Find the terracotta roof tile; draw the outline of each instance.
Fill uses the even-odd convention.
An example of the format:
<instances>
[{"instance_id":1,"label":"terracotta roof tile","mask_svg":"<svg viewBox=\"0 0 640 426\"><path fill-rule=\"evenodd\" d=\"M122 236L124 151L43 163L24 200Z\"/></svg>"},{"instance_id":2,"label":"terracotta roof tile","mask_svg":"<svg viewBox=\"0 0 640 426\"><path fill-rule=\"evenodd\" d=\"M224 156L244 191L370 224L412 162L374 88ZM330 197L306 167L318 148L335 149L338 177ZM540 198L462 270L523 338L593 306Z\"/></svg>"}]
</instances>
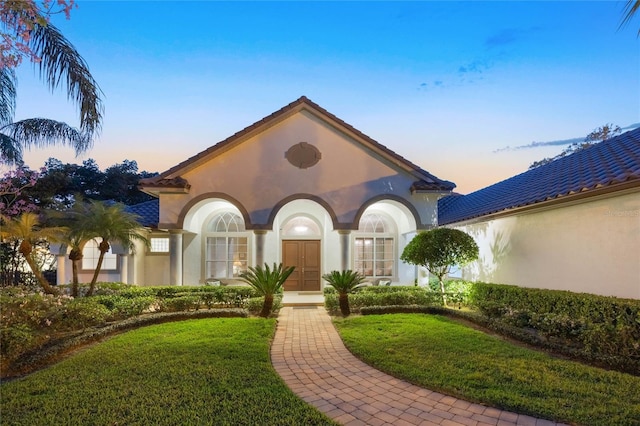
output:
<instances>
[{"instance_id":1,"label":"terracotta roof tile","mask_svg":"<svg viewBox=\"0 0 640 426\"><path fill-rule=\"evenodd\" d=\"M575 153L464 196L449 196L440 200L438 207L439 224L443 225L458 222L564 197L631 181L637 181L640 186L640 128L625 133Z\"/></svg>"}]
</instances>

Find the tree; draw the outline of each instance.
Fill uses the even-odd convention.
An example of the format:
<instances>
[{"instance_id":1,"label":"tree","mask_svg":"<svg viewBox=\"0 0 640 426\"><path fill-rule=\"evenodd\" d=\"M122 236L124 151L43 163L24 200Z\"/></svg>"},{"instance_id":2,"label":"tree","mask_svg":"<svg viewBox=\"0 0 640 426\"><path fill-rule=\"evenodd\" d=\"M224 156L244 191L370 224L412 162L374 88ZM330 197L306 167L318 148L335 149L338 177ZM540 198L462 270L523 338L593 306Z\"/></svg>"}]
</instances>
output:
<instances>
[{"instance_id":1,"label":"tree","mask_svg":"<svg viewBox=\"0 0 640 426\"><path fill-rule=\"evenodd\" d=\"M445 305L446 301L444 283L444 278L450 271L453 266L457 265L462 266L477 259L479 255L479 248L471 236L460 230L447 228L438 228L417 234L405 247L400 259L411 264L425 267L429 272L437 277Z\"/></svg>"},{"instance_id":2,"label":"tree","mask_svg":"<svg viewBox=\"0 0 640 426\"><path fill-rule=\"evenodd\" d=\"M627 25L636 14L640 8L640 0L628 0L623 11L624 15L619 27L621 28ZM639 28L637 35L640 38L640 30Z\"/></svg>"},{"instance_id":3,"label":"tree","mask_svg":"<svg viewBox=\"0 0 640 426\"><path fill-rule=\"evenodd\" d=\"M559 154L553 157L536 161L529 166L530 170L550 163L558 159L582 150L589 148L597 143L602 142L616 135L621 133L621 127L608 123L598 128L593 130L590 134L585 137L584 141L580 142L576 142L567 147Z\"/></svg>"},{"instance_id":4,"label":"tree","mask_svg":"<svg viewBox=\"0 0 640 426\"><path fill-rule=\"evenodd\" d=\"M0 162L8 164L21 164L23 148L36 147L40 148L55 145L71 145L78 154L84 152L92 146L94 137L99 133L101 128L103 108L100 90L84 60L72 45L49 20L51 0L44 0L45 9L40 9L33 0L1 2L0 13L1 35L4 42L0 44L1 62L0 73ZM27 56L38 65L40 79L53 91L63 83L66 87L67 97L79 106L80 123L79 130L63 122L41 118L34 118L14 122L16 99L16 77L14 69L21 61L22 56ZM73 5L73 0L60 2L68 13L66 6Z\"/></svg>"},{"instance_id":5,"label":"tree","mask_svg":"<svg viewBox=\"0 0 640 426\"><path fill-rule=\"evenodd\" d=\"M327 274L323 275L323 277L328 283L330 285L338 291L339 297L339 303L341 314L345 317L350 316L350 309L348 295L361 286L365 278L357 272L352 270L336 271L334 270Z\"/></svg>"},{"instance_id":6,"label":"tree","mask_svg":"<svg viewBox=\"0 0 640 426\"><path fill-rule=\"evenodd\" d=\"M38 217L35 213L26 212L16 218L0 217L0 221L4 222L0 232L0 237L14 240L20 242L19 251L24 257L29 266L46 293L51 294L58 294L57 290L46 280L36 262L34 246L41 240L45 239L51 242L60 241L60 236L65 230L59 227L42 227Z\"/></svg>"},{"instance_id":7,"label":"tree","mask_svg":"<svg viewBox=\"0 0 640 426\"><path fill-rule=\"evenodd\" d=\"M249 266L247 271L240 274L240 278L256 290L264 299L263 305L260 316L266 318L269 316L273 308L274 299L274 295L281 290L284 283L294 270L295 266L283 267L282 263L278 264L273 263L273 269L269 269L269 264L265 263L264 268L259 265L254 267Z\"/></svg>"},{"instance_id":8,"label":"tree","mask_svg":"<svg viewBox=\"0 0 640 426\"><path fill-rule=\"evenodd\" d=\"M137 216L124 210L126 206L120 203L109 204L98 201L91 201L86 207L85 213L75 221L73 227L77 230L82 230L83 234L87 236L95 236L100 238L99 247L99 256L92 280L87 295L89 296L93 294L99 273L101 269L105 254L110 250L110 244L113 242L118 242L133 252L135 252L135 242L141 242L148 246L149 242L148 238L144 235Z\"/></svg>"},{"instance_id":9,"label":"tree","mask_svg":"<svg viewBox=\"0 0 640 426\"><path fill-rule=\"evenodd\" d=\"M99 236L95 231L85 228L91 224L89 220L85 220L86 216L92 214L89 203L80 201L71 208L65 211L60 211L52 210L48 211L48 216L54 224L62 225L67 230L59 241L71 249L68 256L72 263L72 296L76 298L79 294L79 266L83 258L83 247L85 243L94 238Z\"/></svg>"}]
</instances>

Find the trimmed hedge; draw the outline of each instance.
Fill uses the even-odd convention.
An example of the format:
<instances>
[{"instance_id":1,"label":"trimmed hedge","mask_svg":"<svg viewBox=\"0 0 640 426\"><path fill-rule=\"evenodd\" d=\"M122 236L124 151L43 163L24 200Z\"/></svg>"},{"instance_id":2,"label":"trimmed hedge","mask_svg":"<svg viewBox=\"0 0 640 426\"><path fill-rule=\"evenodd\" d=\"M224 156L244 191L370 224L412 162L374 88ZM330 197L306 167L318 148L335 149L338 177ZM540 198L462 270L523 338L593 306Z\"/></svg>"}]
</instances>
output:
<instances>
[{"instance_id":1,"label":"trimmed hedge","mask_svg":"<svg viewBox=\"0 0 640 426\"><path fill-rule=\"evenodd\" d=\"M471 303L493 324L492 328L507 326L522 329L525 333L538 335L551 345L561 344L571 349L573 354L589 360L605 362L618 368L628 365L636 374L640 373L640 300L626 299L563 291L527 288L507 285L476 283L471 293Z\"/></svg>"},{"instance_id":2,"label":"trimmed hedge","mask_svg":"<svg viewBox=\"0 0 640 426\"><path fill-rule=\"evenodd\" d=\"M349 295L349 302L352 313L360 313L362 308L377 306L413 306L417 305L424 306L439 306L443 304L441 293L431 291L422 287L400 286L391 286L389 287L364 287ZM339 304L337 291L324 291L325 300L325 307L331 315L337 315L339 312ZM448 299L457 297L458 293L446 293Z\"/></svg>"}]
</instances>

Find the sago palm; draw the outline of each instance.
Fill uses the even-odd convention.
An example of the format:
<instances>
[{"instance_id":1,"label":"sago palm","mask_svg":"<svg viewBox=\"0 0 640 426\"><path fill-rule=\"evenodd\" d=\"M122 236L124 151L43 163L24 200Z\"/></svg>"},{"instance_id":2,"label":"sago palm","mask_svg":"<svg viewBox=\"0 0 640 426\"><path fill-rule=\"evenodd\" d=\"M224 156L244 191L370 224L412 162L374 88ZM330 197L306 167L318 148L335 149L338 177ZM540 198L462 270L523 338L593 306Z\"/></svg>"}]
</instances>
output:
<instances>
[{"instance_id":1,"label":"sago palm","mask_svg":"<svg viewBox=\"0 0 640 426\"><path fill-rule=\"evenodd\" d=\"M3 239L10 239L20 241L20 243L18 251L22 254L33 273L45 292L49 294L58 294L57 290L49 283L36 263L34 246L39 242L45 240L52 242L60 241L66 229L62 227L42 227L38 215L29 212L23 214L16 218L0 217L0 237Z\"/></svg>"},{"instance_id":2,"label":"sago palm","mask_svg":"<svg viewBox=\"0 0 640 426\"><path fill-rule=\"evenodd\" d=\"M342 316L350 316L350 309L348 297L348 294L353 292L356 289L360 287L365 279L365 277L355 271L349 270L337 271L335 270L322 276L338 293L339 297L339 304Z\"/></svg>"},{"instance_id":3,"label":"sago palm","mask_svg":"<svg viewBox=\"0 0 640 426\"><path fill-rule=\"evenodd\" d=\"M109 205L103 202L94 201L86 205L86 214L78 219L78 221L73 225L74 229L79 229L87 236L95 236L100 239L99 246L99 256L89 290L87 295L92 295L101 269L105 254L109 251L111 242L117 242L121 244L129 250L135 253L135 242L141 242L148 246L149 242L148 238L145 236L145 232L138 221L138 216L125 211L125 205L120 203L116 203Z\"/></svg>"},{"instance_id":4,"label":"sago palm","mask_svg":"<svg viewBox=\"0 0 640 426\"><path fill-rule=\"evenodd\" d=\"M269 316L273 307L274 296L282 287L284 283L294 270L295 266L283 267L282 263L278 264L273 263L273 269L269 269L269 264L265 263L264 268L258 265L254 267L248 267L248 270L240 274L240 278L256 290L260 295L264 296L264 301L260 316L265 317Z\"/></svg>"},{"instance_id":5,"label":"sago palm","mask_svg":"<svg viewBox=\"0 0 640 426\"><path fill-rule=\"evenodd\" d=\"M23 149L33 147L39 148L55 145L68 145L74 148L77 154L84 152L91 147L94 137L100 132L103 110L101 91L92 76L86 63L74 47L60 32L56 27L50 24L44 25L36 24L30 33L29 46L33 52L40 60L38 64L40 78L52 91L62 85L66 86L67 97L79 107L80 123L79 130L63 122L41 118L33 118L14 122L16 99L16 75L11 67L0 67L0 162L14 164L21 162Z\"/></svg>"}]
</instances>

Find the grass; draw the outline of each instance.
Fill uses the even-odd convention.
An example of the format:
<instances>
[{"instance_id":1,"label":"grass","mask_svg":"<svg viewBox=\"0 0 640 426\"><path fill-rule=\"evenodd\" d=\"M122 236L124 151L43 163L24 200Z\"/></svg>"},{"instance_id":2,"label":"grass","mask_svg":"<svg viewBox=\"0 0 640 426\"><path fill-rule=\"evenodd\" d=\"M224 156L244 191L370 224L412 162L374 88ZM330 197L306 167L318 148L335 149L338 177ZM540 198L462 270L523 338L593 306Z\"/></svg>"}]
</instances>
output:
<instances>
[{"instance_id":1,"label":"grass","mask_svg":"<svg viewBox=\"0 0 640 426\"><path fill-rule=\"evenodd\" d=\"M275 328L275 320L225 318L190 320L146 327L125 333L82 351L60 363L21 379L2 384L0 390L2 425L76 425L80 424L103 425L303 425L335 425L332 421L294 395L285 385L270 364L269 347Z\"/></svg>"},{"instance_id":2,"label":"grass","mask_svg":"<svg viewBox=\"0 0 640 426\"><path fill-rule=\"evenodd\" d=\"M369 364L383 371L421 386L476 402L484 403L494 407L554 420L585 425L640 425L640 377L588 366L575 362L556 358L544 353L513 345L501 339L467 327L445 317L414 314L395 314L391 315L377 315L339 319L334 322L346 345L354 354Z\"/></svg>"}]
</instances>

